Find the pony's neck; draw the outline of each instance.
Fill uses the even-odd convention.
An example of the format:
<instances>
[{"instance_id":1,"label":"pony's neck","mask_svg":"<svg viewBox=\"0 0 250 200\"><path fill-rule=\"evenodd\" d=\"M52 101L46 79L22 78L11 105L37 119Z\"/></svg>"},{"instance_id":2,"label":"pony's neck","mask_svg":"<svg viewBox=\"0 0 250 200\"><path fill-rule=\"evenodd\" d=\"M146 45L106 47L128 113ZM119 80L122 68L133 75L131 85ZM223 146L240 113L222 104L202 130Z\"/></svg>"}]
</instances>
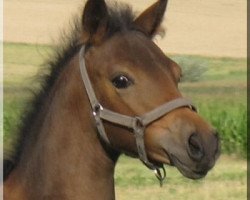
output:
<instances>
[{"instance_id":1,"label":"pony's neck","mask_svg":"<svg viewBox=\"0 0 250 200\"><path fill-rule=\"evenodd\" d=\"M25 199L61 199L80 200L87 199L110 199L114 199L114 169L115 163L107 154L103 148L97 135L95 126L90 118L90 109L88 101L80 75L78 64L78 56L75 56L70 63L61 73L54 85L45 103L43 110L37 118L31 131L38 136L29 138L25 142L24 149L19 163L15 169L10 175L5 184L6 199L14 199L17 194L23 195ZM14 198L9 198L12 193ZM22 200L20 196L16 199ZM34 132L39 131L39 133Z\"/></svg>"}]
</instances>

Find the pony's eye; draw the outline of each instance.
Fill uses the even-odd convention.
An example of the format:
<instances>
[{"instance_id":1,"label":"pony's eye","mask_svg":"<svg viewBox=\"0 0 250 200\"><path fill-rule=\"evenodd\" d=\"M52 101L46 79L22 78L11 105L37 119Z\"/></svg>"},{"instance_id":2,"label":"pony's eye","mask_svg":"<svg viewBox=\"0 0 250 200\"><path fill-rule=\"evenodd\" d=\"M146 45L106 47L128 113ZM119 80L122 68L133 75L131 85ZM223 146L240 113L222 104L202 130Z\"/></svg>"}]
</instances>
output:
<instances>
[{"instance_id":1,"label":"pony's eye","mask_svg":"<svg viewBox=\"0 0 250 200\"><path fill-rule=\"evenodd\" d=\"M128 76L124 75L119 75L117 76L112 79L112 83L116 88L121 89L125 89L129 87L129 86L133 84L133 82Z\"/></svg>"}]
</instances>

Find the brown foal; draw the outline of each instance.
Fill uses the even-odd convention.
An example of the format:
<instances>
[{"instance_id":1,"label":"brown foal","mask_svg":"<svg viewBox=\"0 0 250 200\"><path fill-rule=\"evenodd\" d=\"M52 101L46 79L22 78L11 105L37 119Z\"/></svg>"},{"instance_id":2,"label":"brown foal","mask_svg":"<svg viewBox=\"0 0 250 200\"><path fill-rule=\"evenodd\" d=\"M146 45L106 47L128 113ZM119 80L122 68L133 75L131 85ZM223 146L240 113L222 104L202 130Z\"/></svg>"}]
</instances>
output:
<instances>
[{"instance_id":1,"label":"brown foal","mask_svg":"<svg viewBox=\"0 0 250 200\"><path fill-rule=\"evenodd\" d=\"M132 117L141 116L168 102L174 101L183 97L178 89L178 84L181 74L181 68L167 56L151 41L159 28L165 12L167 0L159 0L136 18L128 6L117 7L107 6L104 0L88 0L85 6L80 25L77 24L67 47L59 52L55 60L50 62L51 72L49 76L45 78L44 86L35 99L21 129L21 138L17 154L6 175L4 183L4 200L85 200L110 200L115 199L114 184L114 171L116 162L121 153L140 158L138 143L132 129L106 120L100 120L104 127L108 143L99 133L93 112L85 84L83 82L80 69L81 60L83 60L95 95L102 107L123 115ZM148 161L157 169L161 168L163 164L174 165L186 177L196 179L204 177L214 165L219 153L218 137L215 130L187 105L183 105L176 108L152 121L144 127L143 143ZM83 45L85 50L82 54L78 53Z\"/></svg>"}]
</instances>

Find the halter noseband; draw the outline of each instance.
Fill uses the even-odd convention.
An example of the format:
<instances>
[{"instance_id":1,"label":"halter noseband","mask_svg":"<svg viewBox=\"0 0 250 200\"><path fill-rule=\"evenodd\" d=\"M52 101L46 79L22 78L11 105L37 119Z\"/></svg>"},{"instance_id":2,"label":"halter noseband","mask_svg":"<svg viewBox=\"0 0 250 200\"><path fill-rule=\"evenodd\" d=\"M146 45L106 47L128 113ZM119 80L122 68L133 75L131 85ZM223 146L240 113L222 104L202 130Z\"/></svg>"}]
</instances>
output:
<instances>
[{"instance_id":1,"label":"halter noseband","mask_svg":"<svg viewBox=\"0 0 250 200\"><path fill-rule=\"evenodd\" d=\"M148 160L147 153L146 154L144 139L145 129L149 124L165 115L174 110L181 107L188 107L195 111L197 110L190 100L183 98L178 98L162 105L141 116L135 116L133 117L121 114L110 110L103 107L97 99L90 80L88 74L85 63L84 55L85 51L85 46L83 46L80 51L79 58L80 69L81 73L82 79L84 83L92 109L92 113L95 119L97 129L102 139L108 144L110 144L110 142L105 131L102 120L103 120L129 128L133 130L133 134L136 140L136 142L138 153L140 159L149 169L154 170L156 176L162 185L162 181L165 179L166 175L165 169L162 166L163 174L161 173L160 168L156 166Z\"/></svg>"}]
</instances>

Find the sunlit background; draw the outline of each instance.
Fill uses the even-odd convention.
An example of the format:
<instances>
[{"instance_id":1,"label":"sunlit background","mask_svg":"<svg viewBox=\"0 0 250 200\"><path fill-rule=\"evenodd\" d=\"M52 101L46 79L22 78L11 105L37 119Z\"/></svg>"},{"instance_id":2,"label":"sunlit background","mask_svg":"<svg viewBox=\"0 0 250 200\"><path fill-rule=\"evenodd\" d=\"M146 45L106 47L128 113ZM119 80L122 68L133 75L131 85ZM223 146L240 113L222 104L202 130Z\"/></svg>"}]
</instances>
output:
<instances>
[{"instance_id":1,"label":"sunlit background","mask_svg":"<svg viewBox=\"0 0 250 200\"><path fill-rule=\"evenodd\" d=\"M200 113L217 128L221 138L222 148L222 155L214 169L208 174L206 178L198 181L193 181L183 177L175 168L167 167L167 178L162 189L152 173L137 160L122 156L116 170L116 195L119 200L137 199L154 200L158 199L179 200L194 200L198 199L209 200L241 200L246 199L247 186L246 181L247 167L246 163L247 141L247 65L246 61L247 43L247 9L247 0L169 0L168 10L163 24L166 30L165 38L157 36L155 42L173 59L182 66L184 74L180 87L184 95L192 99L198 107ZM66 30L73 16L80 13L85 2L78 0L4 0L4 7L4 112L4 140L5 158L9 155L18 135L16 133L21 113L31 95L29 89L40 88L34 76L48 58L62 30ZM140 11L150 5L155 0L124 0Z\"/></svg>"}]
</instances>

